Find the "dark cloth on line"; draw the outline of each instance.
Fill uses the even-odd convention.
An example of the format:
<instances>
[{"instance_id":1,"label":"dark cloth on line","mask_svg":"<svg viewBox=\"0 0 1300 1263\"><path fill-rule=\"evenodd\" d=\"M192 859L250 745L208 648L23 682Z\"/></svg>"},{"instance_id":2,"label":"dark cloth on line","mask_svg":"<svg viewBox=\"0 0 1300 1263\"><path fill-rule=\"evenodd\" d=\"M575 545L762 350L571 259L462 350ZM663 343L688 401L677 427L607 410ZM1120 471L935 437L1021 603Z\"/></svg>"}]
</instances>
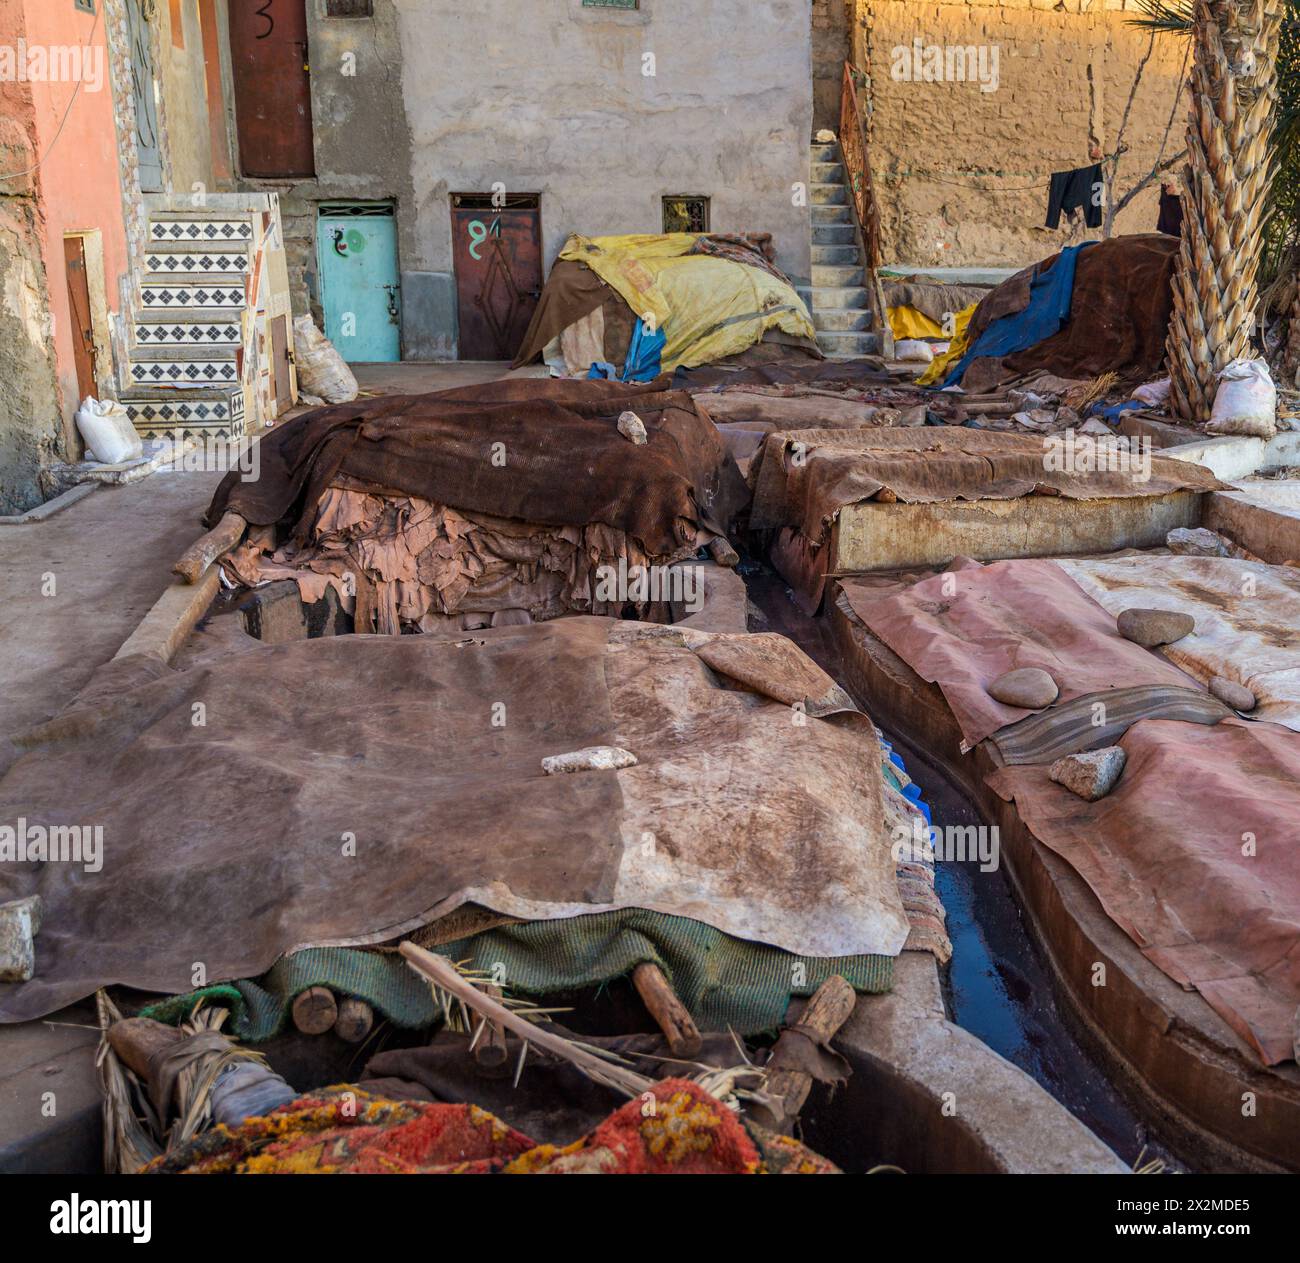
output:
<instances>
[{"instance_id":1,"label":"dark cloth on line","mask_svg":"<svg viewBox=\"0 0 1300 1263\"><path fill-rule=\"evenodd\" d=\"M1058 229L1062 211L1072 217L1075 211L1083 209L1085 225L1093 229L1102 225L1101 207L1094 197L1094 188L1102 184L1101 165L1097 164L1052 174L1050 182L1046 227L1053 229Z\"/></svg>"},{"instance_id":2,"label":"dark cloth on line","mask_svg":"<svg viewBox=\"0 0 1300 1263\"><path fill-rule=\"evenodd\" d=\"M605 360L621 368L636 319L635 315L621 296L596 273L581 262L573 260L557 260L551 269L534 314L512 366L518 368L540 358L546 346L567 328L598 308L603 308L604 322L603 343Z\"/></svg>"}]
</instances>

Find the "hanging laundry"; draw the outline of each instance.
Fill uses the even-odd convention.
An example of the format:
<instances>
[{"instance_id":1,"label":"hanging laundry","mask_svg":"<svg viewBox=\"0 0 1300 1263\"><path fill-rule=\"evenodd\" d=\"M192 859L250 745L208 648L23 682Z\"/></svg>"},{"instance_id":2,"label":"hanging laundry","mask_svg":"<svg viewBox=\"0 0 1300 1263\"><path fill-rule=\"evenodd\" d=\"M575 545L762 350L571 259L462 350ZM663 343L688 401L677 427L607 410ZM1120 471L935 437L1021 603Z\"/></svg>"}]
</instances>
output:
<instances>
[{"instance_id":1,"label":"hanging laundry","mask_svg":"<svg viewBox=\"0 0 1300 1263\"><path fill-rule=\"evenodd\" d=\"M1076 211L1083 209L1085 225L1091 228L1101 227L1102 215L1099 198L1094 198L1094 191L1099 190L1102 184L1101 164L1095 162L1093 165L1051 174L1046 225L1050 229L1058 229L1062 211L1072 218Z\"/></svg>"}]
</instances>

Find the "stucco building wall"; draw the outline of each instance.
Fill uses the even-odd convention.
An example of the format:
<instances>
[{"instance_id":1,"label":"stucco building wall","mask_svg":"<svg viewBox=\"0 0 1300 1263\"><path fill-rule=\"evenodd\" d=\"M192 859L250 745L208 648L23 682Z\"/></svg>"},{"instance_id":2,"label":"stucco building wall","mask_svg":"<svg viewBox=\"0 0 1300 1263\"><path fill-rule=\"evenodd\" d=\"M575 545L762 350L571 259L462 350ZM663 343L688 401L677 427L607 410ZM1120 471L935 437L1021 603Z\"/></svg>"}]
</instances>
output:
<instances>
[{"instance_id":1,"label":"stucco building wall","mask_svg":"<svg viewBox=\"0 0 1300 1263\"><path fill-rule=\"evenodd\" d=\"M854 37L859 65L865 52L870 57L872 164L882 215L886 261L924 265L1022 265L1072 242L1098 236L1097 230L1044 228L1050 173L1089 164L1090 139L1112 153L1137 69L1151 45L1151 54L1132 104L1116 189L1120 196L1151 169L1173 112L1165 158L1183 149L1187 101L1177 101L1187 43L1176 36L1151 36L1127 24L1139 11L1131 0L857 0ZM919 39L924 47L997 47L997 90L982 92L979 82L911 82L894 76L895 50ZM1115 233L1156 231L1159 182L1141 193L1115 221Z\"/></svg>"},{"instance_id":2,"label":"stucco building wall","mask_svg":"<svg viewBox=\"0 0 1300 1263\"><path fill-rule=\"evenodd\" d=\"M808 179L808 146L812 129L811 0L654 0L639 11L583 6L580 0L486 0L472 7L449 0L430 0L425 5L400 5L401 89L410 136L415 219L403 264L451 293L452 250L449 196L452 192L489 192L498 181L511 193L540 193L544 264L549 268L568 233L601 234L662 231L662 195L691 194L710 196L713 231L771 231L781 266L797 280L810 276L809 211L793 204L792 185Z\"/></svg>"}]
</instances>

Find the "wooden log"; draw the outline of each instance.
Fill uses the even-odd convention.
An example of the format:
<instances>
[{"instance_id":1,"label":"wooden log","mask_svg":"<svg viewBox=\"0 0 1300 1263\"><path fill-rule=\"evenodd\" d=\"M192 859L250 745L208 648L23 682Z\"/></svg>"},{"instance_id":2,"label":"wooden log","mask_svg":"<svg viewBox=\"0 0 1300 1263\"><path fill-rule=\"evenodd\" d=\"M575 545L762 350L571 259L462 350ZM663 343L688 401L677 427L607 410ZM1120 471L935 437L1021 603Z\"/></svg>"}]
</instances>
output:
<instances>
[{"instance_id":1,"label":"wooden log","mask_svg":"<svg viewBox=\"0 0 1300 1263\"><path fill-rule=\"evenodd\" d=\"M107 1031L108 1042L120 1060L144 1082L149 1080L151 1059L158 1053L185 1037L179 1029L147 1018L126 1018L113 1023Z\"/></svg>"},{"instance_id":2,"label":"wooden log","mask_svg":"<svg viewBox=\"0 0 1300 1263\"><path fill-rule=\"evenodd\" d=\"M804 1008L795 1025L820 1044L829 1042L840 1029L853 1011L856 999L853 989L841 975L832 975L822 985ZM756 1121L774 1126L788 1134L809 1096L813 1082L812 1076L802 1071L777 1068L769 1074L764 1091L773 1102L770 1119L763 1117L763 1112L755 1112Z\"/></svg>"},{"instance_id":3,"label":"wooden log","mask_svg":"<svg viewBox=\"0 0 1300 1263\"><path fill-rule=\"evenodd\" d=\"M703 1040L691 1015L676 995L664 974L656 964L646 962L637 966L632 973L633 983L647 1008L661 1029L674 1056L687 1059L695 1057L701 1050Z\"/></svg>"},{"instance_id":4,"label":"wooden log","mask_svg":"<svg viewBox=\"0 0 1300 1263\"><path fill-rule=\"evenodd\" d=\"M728 568L733 568L739 563L739 555L726 539L720 536L716 536L708 543L708 550L716 563L721 566Z\"/></svg>"},{"instance_id":5,"label":"wooden log","mask_svg":"<svg viewBox=\"0 0 1300 1263\"><path fill-rule=\"evenodd\" d=\"M196 583L203 572L213 561L236 546L242 538L247 526L246 520L239 514L232 511L225 513L217 526L202 536L184 552L172 568L173 573L179 576L188 584Z\"/></svg>"},{"instance_id":6,"label":"wooden log","mask_svg":"<svg viewBox=\"0 0 1300 1263\"><path fill-rule=\"evenodd\" d=\"M374 1022L373 1008L366 1001L353 997L345 997L338 1004L338 1015L333 1028L336 1034L347 1043L353 1044L360 1043L372 1030Z\"/></svg>"},{"instance_id":7,"label":"wooden log","mask_svg":"<svg viewBox=\"0 0 1300 1263\"><path fill-rule=\"evenodd\" d=\"M338 1018L338 1006L332 993L327 987L315 986L300 993L294 1001L291 1012L295 1027L304 1034L319 1035L333 1028Z\"/></svg>"}]
</instances>

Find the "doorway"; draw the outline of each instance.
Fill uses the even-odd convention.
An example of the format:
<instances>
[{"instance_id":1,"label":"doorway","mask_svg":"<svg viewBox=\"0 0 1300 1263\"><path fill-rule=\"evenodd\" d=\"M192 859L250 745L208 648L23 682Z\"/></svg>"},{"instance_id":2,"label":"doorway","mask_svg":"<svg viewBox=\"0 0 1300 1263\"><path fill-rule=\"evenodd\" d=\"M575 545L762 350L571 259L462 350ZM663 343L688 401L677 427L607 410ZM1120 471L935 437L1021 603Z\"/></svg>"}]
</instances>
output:
<instances>
[{"instance_id":1,"label":"doorway","mask_svg":"<svg viewBox=\"0 0 1300 1263\"><path fill-rule=\"evenodd\" d=\"M95 373L96 348L94 311L92 306L89 275L84 238L79 235L64 236L64 248L73 349L79 401L98 394Z\"/></svg>"},{"instance_id":2,"label":"doorway","mask_svg":"<svg viewBox=\"0 0 1300 1263\"><path fill-rule=\"evenodd\" d=\"M136 137L141 192L163 192L163 178L150 24L142 8L143 0L126 0L127 35L129 40Z\"/></svg>"},{"instance_id":3,"label":"doorway","mask_svg":"<svg viewBox=\"0 0 1300 1263\"><path fill-rule=\"evenodd\" d=\"M541 252L540 203L539 194L500 195L464 193L452 195L452 236L459 319L459 359L466 360L510 361L516 355L539 301L543 282Z\"/></svg>"},{"instance_id":4,"label":"doorway","mask_svg":"<svg viewBox=\"0 0 1300 1263\"><path fill-rule=\"evenodd\" d=\"M229 6L230 39L240 163L243 175L256 178L305 177L315 175L306 0L243 0Z\"/></svg>"},{"instance_id":5,"label":"doorway","mask_svg":"<svg viewBox=\"0 0 1300 1263\"><path fill-rule=\"evenodd\" d=\"M400 293L394 208L391 203L326 203L320 207L317 228L317 250L320 284L320 300L324 315L325 332L347 363L397 362L400 358L401 342Z\"/></svg>"}]
</instances>

